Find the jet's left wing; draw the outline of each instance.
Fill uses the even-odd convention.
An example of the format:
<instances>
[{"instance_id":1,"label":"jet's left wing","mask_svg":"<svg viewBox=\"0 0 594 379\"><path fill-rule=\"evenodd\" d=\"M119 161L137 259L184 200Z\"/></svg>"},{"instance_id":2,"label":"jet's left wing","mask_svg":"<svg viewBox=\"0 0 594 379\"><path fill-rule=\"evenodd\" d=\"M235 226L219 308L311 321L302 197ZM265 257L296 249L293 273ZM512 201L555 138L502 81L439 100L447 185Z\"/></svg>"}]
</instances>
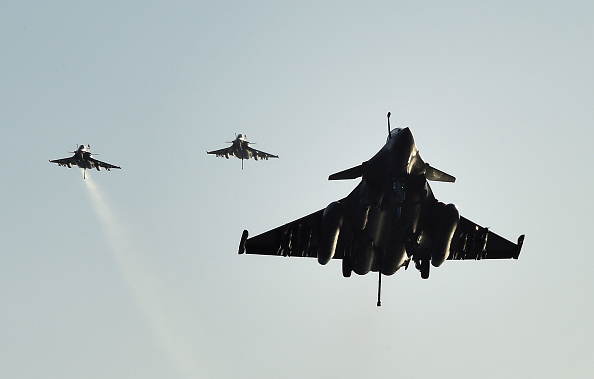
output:
<instances>
[{"instance_id":1,"label":"jet's left wing","mask_svg":"<svg viewBox=\"0 0 594 379\"><path fill-rule=\"evenodd\" d=\"M72 167L73 165L76 166L76 163L72 156L69 158L61 158L63 159L50 160L51 163L57 163L59 166Z\"/></svg>"},{"instance_id":2,"label":"jet's left wing","mask_svg":"<svg viewBox=\"0 0 594 379\"><path fill-rule=\"evenodd\" d=\"M252 148L248 146L246 149L255 160L264 159L266 160L270 158L278 158L278 156L257 150Z\"/></svg>"},{"instance_id":3,"label":"jet's left wing","mask_svg":"<svg viewBox=\"0 0 594 379\"><path fill-rule=\"evenodd\" d=\"M93 158L89 158L89 160L95 168L99 167L104 168L109 171L111 169L121 169L121 167L117 166L107 163L97 160Z\"/></svg>"},{"instance_id":4,"label":"jet's left wing","mask_svg":"<svg viewBox=\"0 0 594 379\"><path fill-rule=\"evenodd\" d=\"M461 216L459 223L452 240L450 251L449 260L469 260L492 259L518 259L524 240L524 234L519 237L516 244L492 232L487 228L481 226Z\"/></svg>"}]
</instances>

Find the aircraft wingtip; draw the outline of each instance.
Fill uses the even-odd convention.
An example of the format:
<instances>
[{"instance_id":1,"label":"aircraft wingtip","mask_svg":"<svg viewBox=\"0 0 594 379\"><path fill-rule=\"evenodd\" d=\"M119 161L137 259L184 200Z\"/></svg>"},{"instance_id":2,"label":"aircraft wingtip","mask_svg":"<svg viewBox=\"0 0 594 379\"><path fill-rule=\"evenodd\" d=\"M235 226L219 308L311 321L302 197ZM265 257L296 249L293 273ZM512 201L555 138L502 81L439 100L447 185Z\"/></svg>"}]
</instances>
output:
<instances>
[{"instance_id":1,"label":"aircraft wingtip","mask_svg":"<svg viewBox=\"0 0 594 379\"><path fill-rule=\"evenodd\" d=\"M518 259L522 248L525 236L524 234L522 235L520 235L517 242L517 248L515 256L514 254L514 259Z\"/></svg>"},{"instance_id":2,"label":"aircraft wingtip","mask_svg":"<svg viewBox=\"0 0 594 379\"><path fill-rule=\"evenodd\" d=\"M238 252L238 254L244 254L245 252L245 244L249 234L247 230L244 230L240 241Z\"/></svg>"}]
</instances>

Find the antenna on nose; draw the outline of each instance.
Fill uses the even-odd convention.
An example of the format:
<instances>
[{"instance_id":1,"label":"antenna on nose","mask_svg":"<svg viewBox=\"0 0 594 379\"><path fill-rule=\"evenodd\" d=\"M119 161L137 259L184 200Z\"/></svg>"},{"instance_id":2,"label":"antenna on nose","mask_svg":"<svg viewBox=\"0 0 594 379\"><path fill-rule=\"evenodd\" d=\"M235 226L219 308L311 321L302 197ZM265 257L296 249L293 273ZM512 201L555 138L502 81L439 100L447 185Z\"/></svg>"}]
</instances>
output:
<instances>
[{"instance_id":1,"label":"antenna on nose","mask_svg":"<svg viewBox=\"0 0 594 379\"><path fill-rule=\"evenodd\" d=\"M388 139L392 138L391 137L390 130L390 120L391 112L388 112L387 115L388 131Z\"/></svg>"}]
</instances>

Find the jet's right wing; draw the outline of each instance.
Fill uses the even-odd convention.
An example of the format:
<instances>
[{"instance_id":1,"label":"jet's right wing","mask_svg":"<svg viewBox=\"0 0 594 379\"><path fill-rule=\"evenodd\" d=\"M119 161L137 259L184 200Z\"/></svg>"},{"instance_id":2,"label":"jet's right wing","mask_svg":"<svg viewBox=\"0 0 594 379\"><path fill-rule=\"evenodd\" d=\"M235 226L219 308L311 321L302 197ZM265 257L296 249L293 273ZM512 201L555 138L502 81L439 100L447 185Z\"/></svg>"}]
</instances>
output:
<instances>
[{"instance_id":1,"label":"jet's right wing","mask_svg":"<svg viewBox=\"0 0 594 379\"><path fill-rule=\"evenodd\" d=\"M213 154L217 156L218 157L224 157L228 159L229 157L234 155L233 150L229 147L227 148L211 151L207 151L207 154Z\"/></svg>"},{"instance_id":2,"label":"jet's right wing","mask_svg":"<svg viewBox=\"0 0 594 379\"><path fill-rule=\"evenodd\" d=\"M284 256L317 257L317 245L322 221L323 209L306 216L253 237L249 238L247 230L244 230L240 244L239 250L239 254L273 255Z\"/></svg>"},{"instance_id":3,"label":"jet's right wing","mask_svg":"<svg viewBox=\"0 0 594 379\"><path fill-rule=\"evenodd\" d=\"M239 247L239 254L273 255L280 256L313 257L317 257L320 238L323 214L325 209L322 209L313 213L248 239L248 231L244 229ZM334 256L333 259L342 259L350 247L353 235L351 231L343 227L340 232ZM344 199L340 202L347 201L349 199Z\"/></svg>"},{"instance_id":4,"label":"jet's right wing","mask_svg":"<svg viewBox=\"0 0 594 379\"><path fill-rule=\"evenodd\" d=\"M69 157L71 158L65 158L53 160L48 161L51 163L56 163L60 166L69 167L76 166L76 163L73 157Z\"/></svg>"}]
</instances>

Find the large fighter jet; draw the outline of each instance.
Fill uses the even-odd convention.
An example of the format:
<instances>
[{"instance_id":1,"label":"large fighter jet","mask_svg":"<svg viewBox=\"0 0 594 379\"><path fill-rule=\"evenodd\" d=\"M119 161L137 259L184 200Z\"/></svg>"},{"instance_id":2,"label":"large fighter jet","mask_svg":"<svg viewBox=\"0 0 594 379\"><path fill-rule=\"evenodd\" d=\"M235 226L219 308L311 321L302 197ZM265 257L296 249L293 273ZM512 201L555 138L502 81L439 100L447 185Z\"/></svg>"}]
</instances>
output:
<instances>
[{"instance_id":1,"label":"large fighter jet","mask_svg":"<svg viewBox=\"0 0 594 379\"><path fill-rule=\"evenodd\" d=\"M429 278L430 264L438 268L447 260L518 259L524 238L521 234L516 244L461 216L455 204L443 204L434 197L428 181L455 182L454 177L431 166L422 159L416 147L410 128L396 128L391 130L388 112L388 140L375 156L358 166L330 175L329 180L337 180L362 178L360 183L347 197L329 204L326 208L261 234L248 238L247 230L243 231L238 254L251 254L308 257L317 257L319 263L325 265L332 259L342 259L342 269L344 277L349 277L352 271L361 276L371 271L379 273L378 298L377 305L380 307L381 275L393 275L401 266L407 268L411 260L423 279Z\"/></svg>"},{"instance_id":2,"label":"large fighter jet","mask_svg":"<svg viewBox=\"0 0 594 379\"><path fill-rule=\"evenodd\" d=\"M254 149L248 145L251 144L246 140L246 135L242 134L238 134L234 141L228 142L226 143L232 143L232 146L223 149L212 151L207 152L207 154L214 154L218 157L224 156L228 159L230 156L234 156L242 160L242 170L243 168L243 160L248 159L253 157L256 160L263 159L267 160L270 158L278 158L278 156L267 153Z\"/></svg>"},{"instance_id":3,"label":"large fighter jet","mask_svg":"<svg viewBox=\"0 0 594 379\"><path fill-rule=\"evenodd\" d=\"M76 151L71 153L74 153L73 157L54 160L50 160L51 163L56 163L60 166L71 168L74 164L75 165L83 169L83 178L86 178L86 169L90 169L94 168L98 170L98 172L101 168L105 168L108 172L111 169L121 169L121 167L117 166L94 159L90 151L90 145L85 146L81 144Z\"/></svg>"}]
</instances>

